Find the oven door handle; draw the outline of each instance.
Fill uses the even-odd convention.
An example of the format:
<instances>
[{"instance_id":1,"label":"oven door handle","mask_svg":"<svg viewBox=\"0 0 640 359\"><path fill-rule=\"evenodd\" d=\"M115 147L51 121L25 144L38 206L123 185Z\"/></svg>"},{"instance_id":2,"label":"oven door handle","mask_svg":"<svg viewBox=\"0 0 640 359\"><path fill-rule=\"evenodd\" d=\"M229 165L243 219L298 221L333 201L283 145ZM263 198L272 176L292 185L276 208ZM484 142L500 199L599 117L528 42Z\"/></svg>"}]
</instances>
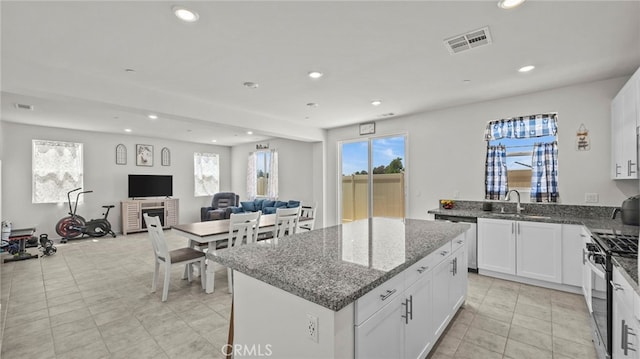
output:
<instances>
[{"instance_id":1,"label":"oven door handle","mask_svg":"<svg viewBox=\"0 0 640 359\"><path fill-rule=\"evenodd\" d=\"M599 277L603 279L605 279L605 272L592 263L590 260L587 260L585 264L585 265L589 266L592 272L593 272Z\"/></svg>"}]
</instances>

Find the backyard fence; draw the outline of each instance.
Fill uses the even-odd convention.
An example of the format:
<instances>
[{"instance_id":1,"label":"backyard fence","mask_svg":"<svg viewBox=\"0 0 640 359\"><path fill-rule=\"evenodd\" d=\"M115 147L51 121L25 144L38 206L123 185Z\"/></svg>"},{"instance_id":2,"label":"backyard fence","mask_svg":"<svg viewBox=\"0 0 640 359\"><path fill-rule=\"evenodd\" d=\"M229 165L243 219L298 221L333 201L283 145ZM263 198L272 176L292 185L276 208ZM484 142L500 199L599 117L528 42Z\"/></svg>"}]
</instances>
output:
<instances>
[{"instance_id":1,"label":"backyard fence","mask_svg":"<svg viewBox=\"0 0 640 359\"><path fill-rule=\"evenodd\" d=\"M387 217L404 218L405 214L405 188L404 173L394 173L392 174L373 174L373 216L380 217ZM369 184L369 175L351 175L342 177L342 215L343 223L360 219L368 218Z\"/></svg>"}]
</instances>

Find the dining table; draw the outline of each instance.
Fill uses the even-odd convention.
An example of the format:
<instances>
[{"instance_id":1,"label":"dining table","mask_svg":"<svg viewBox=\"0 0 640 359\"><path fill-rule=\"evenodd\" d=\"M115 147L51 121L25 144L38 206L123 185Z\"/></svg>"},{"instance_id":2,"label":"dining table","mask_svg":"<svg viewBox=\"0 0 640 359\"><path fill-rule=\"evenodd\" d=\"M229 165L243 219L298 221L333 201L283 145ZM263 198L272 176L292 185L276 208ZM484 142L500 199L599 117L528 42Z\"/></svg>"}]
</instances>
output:
<instances>
[{"instance_id":1,"label":"dining table","mask_svg":"<svg viewBox=\"0 0 640 359\"><path fill-rule=\"evenodd\" d=\"M208 244L207 249L208 253L213 253L216 249L216 241L228 240L230 219L219 220L181 224L170 227L180 235L189 239L189 247L194 247L198 244ZM258 234L270 233L274 230L276 214L264 214L260 216ZM207 260L206 267L206 282L205 293L214 293L214 284L215 278L213 261ZM311 220L313 218L300 217L298 223Z\"/></svg>"}]
</instances>

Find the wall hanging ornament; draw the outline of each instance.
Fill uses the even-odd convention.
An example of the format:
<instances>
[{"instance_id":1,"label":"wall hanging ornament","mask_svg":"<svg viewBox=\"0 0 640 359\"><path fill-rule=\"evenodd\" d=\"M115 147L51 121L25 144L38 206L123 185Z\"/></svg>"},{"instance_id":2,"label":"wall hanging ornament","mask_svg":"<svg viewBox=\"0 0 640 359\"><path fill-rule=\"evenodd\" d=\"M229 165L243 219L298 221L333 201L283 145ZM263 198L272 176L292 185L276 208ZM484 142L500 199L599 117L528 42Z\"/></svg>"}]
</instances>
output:
<instances>
[{"instance_id":1,"label":"wall hanging ornament","mask_svg":"<svg viewBox=\"0 0 640 359\"><path fill-rule=\"evenodd\" d=\"M163 147L161 151L161 165L164 166L170 166L170 151L167 147Z\"/></svg>"},{"instance_id":2,"label":"wall hanging ornament","mask_svg":"<svg viewBox=\"0 0 640 359\"><path fill-rule=\"evenodd\" d=\"M586 151L590 150L590 140L588 136L588 131L585 126L584 124L581 124L576 134L577 138L576 139L576 150L579 151Z\"/></svg>"},{"instance_id":3,"label":"wall hanging ornament","mask_svg":"<svg viewBox=\"0 0 640 359\"><path fill-rule=\"evenodd\" d=\"M116 164L119 165L126 165L127 163L127 150L125 145L123 144L118 144L116 147Z\"/></svg>"}]
</instances>

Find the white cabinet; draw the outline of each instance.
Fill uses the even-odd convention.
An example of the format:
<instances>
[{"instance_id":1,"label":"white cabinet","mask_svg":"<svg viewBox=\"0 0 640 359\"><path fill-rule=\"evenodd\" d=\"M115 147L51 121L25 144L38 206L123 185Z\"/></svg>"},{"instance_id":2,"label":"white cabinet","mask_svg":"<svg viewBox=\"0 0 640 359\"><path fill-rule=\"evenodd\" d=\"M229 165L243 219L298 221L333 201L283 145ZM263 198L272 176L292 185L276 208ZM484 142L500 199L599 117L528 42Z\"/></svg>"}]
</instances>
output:
<instances>
[{"instance_id":1,"label":"white cabinet","mask_svg":"<svg viewBox=\"0 0 640 359\"><path fill-rule=\"evenodd\" d=\"M487 270L508 274L515 275L516 273L515 250L515 222L511 221L478 218L477 234L478 242L478 269Z\"/></svg>"},{"instance_id":2,"label":"white cabinet","mask_svg":"<svg viewBox=\"0 0 640 359\"><path fill-rule=\"evenodd\" d=\"M622 88L614 98L611 103L611 116L612 152L611 175L612 179L638 179L637 151L637 144L636 129L639 123L640 109L640 90L638 83L640 80L640 70L638 70Z\"/></svg>"},{"instance_id":3,"label":"white cabinet","mask_svg":"<svg viewBox=\"0 0 640 359\"><path fill-rule=\"evenodd\" d=\"M134 200L121 201L122 231L124 235L131 232L146 231L146 225L143 219L143 214L146 213L151 216L159 216L164 228L169 228L173 225L178 224L179 203L178 199L165 199L156 199Z\"/></svg>"},{"instance_id":4,"label":"white cabinet","mask_svg":"<svg viewBox=\"0 0 640 359\"><path fill-rule=\"evenodd\" d=\"M356 358L404 358L404 323L401 317L404 309L400 304L404 301L404 297L397 296L360 325L356 326L355 333L355 344L356 342L355 355Z\"/></svg>"},{"instance_id":5,"label":"white cabinet","mask_svg":"<svg viewBox=\"0 0 640 359\"><path fill-rule=\"evenodd\" d=\"M487 219L479 218L478 223L478 266L480 270L486 270L556 283L560 283L562 279L561 264L562 245L561 241L562 225L536 222Z\"/></svg>"},{"instance_id":6,"label":"white cabinet","mask_svg":"<svg viewBox=\"0 0 640 359\"><path fill-rule=\"evenodd\" d=\"M613 335L612 342L613 358L638 358L638 346L639 324L633 313L633 296L637 295L629 283L623 278L618 269L614 266L612 283L613 289L613 324L612 322Z\"/></svg>"},{"instance_id":7,"label":"white cabinet","mask_svg":"<svg viewBox=\"0 0 640 359\"><path fill-rule=\"evenodd\" d=\"M432 347L434 342L432 314L432 304L433 292L432 271L423 273L420 279L406 290L405 297L405 306L408 305L409 314L408 319L404 317L406 327L405 330L405 358L425 358L428 352ZM392 355L387 358L393 358Z\"/></svg>"},{"instance_id":8,"label":"white cabinet","mask_svg":"<svg viewBox=\"0 0 640 359\"><path fill-rule=\"evenodd\" d=\"M355 310L355 358L405 358L418 359L425 358L466 297L467 273L465 234L462 234L388 281L356 301Z\"/></svg>"},{"instance_id":9,"label":"white cabinet","mask_svg":"<svg viewBox=\"0 0 640 359\"><path fill-rule=\"evenodd\" d=\"M584 264L583 260L586 246L585 239L588 235L583 226L578 225L562 224L562 284L573 285L571 286L582 287L583 285L583 272Z\"/></svg>"},{"instance_id":10,"label":"white cabinet","mask_svg":"<svg viewBox=\"0 0 640 359\"><path fill-rule=\"evenodd\" d=\"M434 293L433 306L434 334L436 338L440 336L448 324L455 311L464 301L466 297L467 277L467 265L464 260L465 256L465 251L464 247L459 247L449 258L438 265L433 272Z\"/></svg>"},{"instance_id":11,"label":"white cabinet","mask_svg":"<svg viewBox=\"0 0 640 359\"><path fill-rule=\"evenodd\" d=\"M516 274L519 276L556 283L560 283L562 279L561 267L562 263L562 245L561 240L562 226L558 224L542 223L538 222L516 221Z\"/></svg>"}]
</instances>

